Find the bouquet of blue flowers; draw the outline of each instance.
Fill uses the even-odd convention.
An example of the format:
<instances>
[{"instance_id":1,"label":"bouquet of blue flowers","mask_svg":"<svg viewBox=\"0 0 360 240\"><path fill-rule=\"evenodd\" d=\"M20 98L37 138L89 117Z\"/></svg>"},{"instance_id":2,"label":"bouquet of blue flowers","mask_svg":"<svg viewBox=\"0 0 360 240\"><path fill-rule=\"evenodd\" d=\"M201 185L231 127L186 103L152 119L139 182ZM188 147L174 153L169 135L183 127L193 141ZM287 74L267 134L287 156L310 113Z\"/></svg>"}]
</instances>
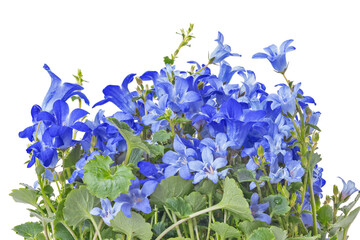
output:
<instances>
[{"instance_id":1,"label":"bouquet of blue flowers","mask_svg":"<svg viewBox=\"0 0 360 240\"><path fill-rule=\"evenodd\" d=\"M317 151L320 130L317 124L321 113L310 109L316 103L312 97L304 95L301 85L290 80L285 75L288 65L285 54L296 49L290 40L284 41L279 48L273 44L263 49L266 53L255 53L252 58L267 58L274 70L283 76L284 82L277 85L277 93L268 93L264 84L256 81L255 73L242 67L232 67L225 60L230 56L241 57L224 43L224 36L219 32L216 41L218 45L209 56L209 61L205 64L189 61L190 67L187 71L177 70L174 64L178 54L194 37L192 23L188 29L181 29L182 41L174 53L164 58L165 67L159 71L147 71L141 75L129 74L120 85L110 85L103 88L104 99L94 104L94 109L110 102L120 110L110 116L100 109L93 118L82 106L91 103L82 91L85 80L80 69L75 77L76 83L64 83L45 63L44 68L51 77L51 85L41 105L34 105L31 110L32 124L19 133L19 137L28 139L30 143L26 150L30 157L26 167L35 169L37 180L34 185L22 184L21 188L13 190L10 194L16 202L28 204L30 213L35 220L14 227L14 231L26 239L43 240L73 240L138 239L143 240L176 239L207 240L211 239L272 240L285 240L348 239L347 231L359 212L360 207L355 208L360 194L350 200L351 195L359 191L353 182L341 179L344 185L341 192L335 184L332 196L323 196L322 188L326 182L322 177L321 156ZM244 79L241 85L230 82L236 73ZM217 76L210 71L213 66L220 67ZM68 101L78 104L78 108L70 110ZM135 80L136 90L129 90L129 84Z\"/></svg>"}]
</instances>

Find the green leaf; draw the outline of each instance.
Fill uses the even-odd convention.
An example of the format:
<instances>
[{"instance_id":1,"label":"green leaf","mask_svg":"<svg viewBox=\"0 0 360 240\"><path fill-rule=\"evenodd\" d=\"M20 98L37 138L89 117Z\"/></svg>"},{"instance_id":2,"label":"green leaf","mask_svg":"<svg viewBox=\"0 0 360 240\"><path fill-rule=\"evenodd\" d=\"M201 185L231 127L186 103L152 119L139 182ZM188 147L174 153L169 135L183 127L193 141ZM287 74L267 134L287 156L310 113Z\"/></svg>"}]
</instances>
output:
<instances>
[{"instance_id":1,"label":"green leaf","mask_svg":"<svg viewBox=\"0 0 360 240\"><path fill-rule=\"evenodd\" d=\"M207 179L205 179L198 184L198 189L197 191L203 194L209 195L210 194L214 193L216 189L217 184L214 184L211 180Z\"/></svg>"},{"instance_id":2,"label":"green leaf","mask_svg":"<svg viewBox=\"0 0 360 240\"><path fill-rule=\"evenodd\" d=\"M19 225L15 226L13 229L17 234L25 238L34 238L35 236L43 231L43 227L40 223L36 222L26 222L26 223Z\"/></svg>"},{"instance_id":3,"label":"green leaf","mask_svg":"<svg viewBox=\"0 0 360 240\"><path fill-rule=\"evenodd\" d=\"M359 192L355 199L354 200L354 201L347 205L339 209L344 212L345 215L349 215L348 214L351 210L356 204L358 201L360 197L360 192Z\"/></svg>"},{"instance_id":4,"label":"green leaf","mask_svg":"<svg viewBox=\"0 0 360 240\"><path fill-rule=\"evenodd\" d=\"M328 226L332 221L333 217L333 209L328 205L324 205L318 210L317 214L317 218L320 223L324 226Z\"/></svg>"},{"instance_id":5,"label":"green leaf","mask_svg":"<svg viewBox=\"0 0 360 240\"><path fill-rule=\"evenodd\" d=\"M83 168L85 171L84 175L83 180L86 183L89 190L92 194L100 198L108 198L112 200L119 196L122 193L127 193L130 185L131 185L131 179L134 179L134 176L132 172L130 167L123 165L119 165L109 168L113 161L109 156L105 157L98 155L96 155L94 159L89 160Z\"/></svg>"},{"instance_id":6,"label":"green leaf","mask_svg":"<svg viewBox=\"0 0 360 240\"><path fill-rule=\"evenodd\" d=\"M198 192L193 192L184 198L191 206L193 212L196 212L201 210L205 208L206 207L207 201L205 197Z\"/></svg>"},{"instance_id":7,"label":"green leaf","mask_svg":"<svg viewBox=\"0 0 360 240\"><path fill-rule=\"evenodd\" d=\"M306 124L306 125L320 132L321 132L320 128L317 126L313 124L307 123Z\"/></svg>"},{"instance_id":8,"label":"green leaf","mask_svg":"<svg viewBox=\"0 0 360 240\"><path fill-rule=\"evenodd\" d=\"M133 150L130 157L129 162L130 163L134 165L135 166L136 166L138 162L142 160L142 155L144 151L140 149L133 149Z\"/></svg>"},{"instance_id":9,"label":"green leaf","mask_svg":"<svg viewBox=\"0 0 360 240\"><path fill-rule=\"evenodd\" d=\"M222 206L221 207L234 213L243 220L253 220L253 217L249 208L248 202L246 200L243 196L243 194L241 190L236 183L234 179L231 179L227 177L225 180L224 185L224 192L222 200L218 203L218 206Z\"/></svg>"},{"instance_id":10,"label":"green leaf","mask_svg":"<svg viewBox=\"0 0 360 240\"><path fill-rule=\"evenodd\" d=\"M169 58L170 57L166 56L164 58L164 63L167 64L173 65L174 64L174 60Z\"/></svg>"},{"instance_id":11,"label":"green leaf","mask_svg":"<svg viewBox=\"0 0 360 240\"><path fill-rule=\"evenodd\" d=\"M171 132L167 132L167 131L163 129L158 131L153 134L153 142L158 142L163 143L168 141L171 137Z\"/></svg>"},{"instance_id":12,"label":"green leaf","mask_svg":"<svg viewBox=\"0 0 360 240\"><path fill-rule=\"evenodd\" d=\"M55 220L58 221L62 221L64 218L63 214L63 210L65 205L65 200L67 199L62 199L64 200L61 200L57 207L57 209L55 215Z\"/></svg>"},{"instance_id":13,"label":"green leaf","mask_svg":"<svg viewBox=\"0 0 360 240\"><path fill-rule=\"evenodd\" d=\"M271 226L270 229L274 235L276 240L286 240L287 236L287 231L275 226Z\"/></svg>"},{"instance_id":14,"label":"green leaf","mask_svg":"<svg viewBox=\"0 0 360 240\"><path fill-rule=\"evenodd\" d=\"M355 209L349 214L349 215L343 218L339 221L334 224L333 227L336 228L340 227L345 228L351 227L350 226L355 219L358 214L360 210L360 207L359 207Z\"/></svg>"},{"instance_id":15,"label":"green leaf","mask_svg":"<svg viewBox=\"0 0 360 240\"><path fill-rule=\"evenodd\" d=\"M322 159L321 160L321 155L317 153L314 153L311 158L310 163L310 168L313 169L315 168L315 165L319 163Z\"/></svg>"},{"instance_id":16,"label":"green leaf","mask_svg":"<svg viewBox=\"0 0 360 240\"><path fill-rule=\"evenodd\" d=\"M288 212L290 209L288 200L283 196L279 194L277 195L271 195L265 198L264 200L265 202L269 202L270 210L270 216L275 215L282 215Z\"/></svg>"},{"instance_id":17,"label":"green leaf","mask_svg":"<svg viewBox=\"0 0 360 240\"><path fill-rule=\"evenodd\" d=\"M316 240L320 238L320 235L316 235L318 236L305 236L299 237L289 238L286 240Z\"/></svg>"},{"instance_id":18,"label":"green leaf","mask_svg":"<svg viewBox=\"0 0 360 240\"><path fill-rule=\"evenodd\" d=\"M74 240L74 239L70 233L62 223L59 223L55 225L55 240L64 240L62 239L70 240Z\"/></svg>"},{"instance_id":19,"label":"green leaf","mask_svg":"<svg viewBox=\"0 0 360 240\"><path fill-rule=\"evenodd\" d=\"M243 232L244 232L246 236L250 236L256 229L263 227L267 227L268 225L267 223L260 221L243 221L238 224L238 228Z\"/></svg>"},{"instance_id":20,"label":"green leaf","mask_svg":"<svg viewBox=\"0 0 360 240\"><path fill-rule=\"evenodd\" d=\"M230 238L237 238L241 236L242 235L240 231L233 227L225 223L216 222L211 224L211 229L220 235L221 239Z\"/></svg>"},{"instance_id":21,"label":"green leaf","mask_svg":"<svg viewBox=\"0 0 360 240\"><path fill-rule=\"evenodd\" d=\"M126 235L128 239L132 239L136 237L137 238L141 240L149 240L151 239L153 234L151 230L151 226L150 224L145 222L145 220L140 214L133 212L131 212L131 218L127 218L121 211L115 216L115 218L110 221L112 227L114 231L120 232Z\"/></svg>"},{"instance_id":22,"label":"green leaf","mask_svg":"<svg viewBox=\"0 0 360 240\"><path fill-rule=\"evenodd\" d=\"M178 237L174 238L167 239L170 240L192 240L190 238Z\"/></svg>"},{"instance_id":23,"label":"green leaf","mask_svg":"<svg viewBox=\"0 0 360 240\"><path fill-rule=\"evenodd\" d=\"M178 117L174 119L175 124L187 123L193 121L190 119L184 118L180 118Z\"/></svg>"},{"instance_id":24,"label":"green leaf","mask_svg":"<svg viewBox=\"0 0 360 240\"><path fill-rule=\"evenodd\" d=\"M177 215L178 217L183 218L187 217L188 216L192 213L192 210L191 205L182 198L180 197L171 197L173 198L166 199L165 205Z\"/></svg>"},{"instance_id":25,"label":"green leaf","mask_svg":"<svg viewBox=\"0 0 360 240\"><path fill-rule=\"evenodd\" d=\"M37 207L37 201L38 197L37 192L38 191L29 189L23 188L19 188L21 189L13 189L11 193L9 194L14 200L16 202L22 203L29 204L33 206Z\"/></svg>"},{"instance_id":26,"label":"green leaf","mask_svg":"<svg viewBox=\"0 0 360 240\"><path fill-rule=\"evenodd\" d=\"M109 121L113 123L118 130L122 136L126 141L127 145L127 151L131 151L136 148L143 150L147 153L150 154L150 150L149 149L142 141L140 137L141 136L137 136L133 135L131 131L130 132L128 126L125 122L126 125L123 125L125 124L120 122L115 118L108 118Z\"/></svg>"},{"instance_id":27,"label":"green leaf","mask_svg":"<svg viewBox=\"0 0 360 240\"><path fill-rule=\"evenodd\" d=\"M94 207L98 205L100 201L95 196L91 195L87 188L85 186L81 186L80 188L72 190L68 195L65 204L63 211L65 221L70 225L76 227L80 225L84 221L91 218L93 216L89 213Z\"/></svg>"},{"instance_id":28,"label":"green leaf","mask_svg":"<svg viewBox=\"0 0 360 240\"><path fill-rule=\"evenodd\" d=\"M81 145L79 144L77 144L70 152L66 157L64 160L64 167L67 168L75 166L75 165L80 159L82 155Z\"/></svg>"},{"instance_id":29,"label":"green leaf","mask_svg":"<svg viewBox=\"0 0 360 240\"><path fill-rule=\"evenodd\" d=\"M166 226L164 222L159 222L155 224L152 227L152 229L157 236L159 236L166 228Z\"/></svg>"},{"instance_id":30,"label":"green leaf","mask_svg":"<svg viewBox=\"0 0 360 240\"><path fill-rule=\"evenodd\" d=\"M270 229L266 228L258 228L251 234L249 240L275 240L275 237L273 233Z\"/></svg>"},{"instance_id":31,"label":"green leaf","mask_svg":"<svg viewBox=\"0 0 360 240\"><path fill-rule=\"evenodd\" d=\"M256 180L255 176L255 172L253 171L251 171L247 169L240 169L235 173L237 177L239 183L246 182L251 182Z\"/></svg>"},{"instance_id":32,"label":"green leaf","mask_svg":"<svg viewBox=\"0 0 360 240\"><path fill-rule=\"evenodd\" d=\"M166 199L168 199L172 197L183 197L188 194L193 190L193 185L191 180L185 180L183 179L179 176L171 176L161 181L156 188L154 192L151 196L150 200L154 203L160 206L165 204Z\"/></svg>"},{"instance_id":33,"label":"green leaf","mask_svg":"<svg viewBox=\"0 0 360 240\"><path fill-rule=\"evenodd\" d=\"M148 147L150 151L150 156L151 158L155 158L159 156L163 156L164 154L164 146L160 145L150 144L146 144Z\"/></svg>"}]
</instances>

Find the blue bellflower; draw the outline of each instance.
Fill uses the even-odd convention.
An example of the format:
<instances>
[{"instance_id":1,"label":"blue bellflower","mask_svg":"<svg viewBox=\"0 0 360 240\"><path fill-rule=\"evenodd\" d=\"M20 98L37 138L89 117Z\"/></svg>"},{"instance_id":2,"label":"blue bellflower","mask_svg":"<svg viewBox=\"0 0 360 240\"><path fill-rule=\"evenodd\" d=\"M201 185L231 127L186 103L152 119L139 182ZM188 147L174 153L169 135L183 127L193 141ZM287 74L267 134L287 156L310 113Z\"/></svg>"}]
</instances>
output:
<instances>
[{"instance_id":1,"label":"blue bellflower","mask_svg":"<svg viewBox=\"0 0 360 240\"><path fill-rule=\"evenodd\" d=\"M258 203L259 199L259 197L257 193L253 193L251 197L251 202L250 207L249 205L253 217L254 217L255 220L266 222L268 224L272 223L271 222L271 219L269 215L264 213L269 207L269 203L260 204Z\"/></svg>"},{"instance_id":2,"label":"blue bellflower","mask_svg":"<svg viewBox=\"0 0 360 240\"><path fill-rule=\"evenodd\" d=\"M131 180L131 184L129 188L129 192L127 194L123 194L123 193L118 197L114 201L121 204L121 210L124 214L126 216L129 218L131 217L131 209L136 209L134 210L140 211L147 214L151 212L151 207L149 201L147 197L151 195L155 190L157 186L158 183L155 181L151 181L145 182L142 188L140 190L140 182L135 176L135 179Z\"/></svg>"},{"instance_id":3,"label":"blue bellflower","mask_svg":"<svg viewBox=\"0 0 360 240\"><path fill-rule=\"evenodd\" d=\"M296 84L293 91L291 91L290 87L285 85L286 84L280 84L276 86L280 86L282 87L278 90L278 94L270 94L268 97L267 101L272 101L271 107L272 111L278 107L282 107L281 108L284 114L290 113L288 114L294 115L294 114L296 110L296 104L295 100L299 91L301 83L297 83L299 84Z\"/></svg>"},{"instance_id":4,"label":"blue bellflower","mask_svg":"<svg viewBox=\"0 0 360 240\"><path fill-rule=\"evenodd\" d=\"M61 100L65 101L71 97L76 95L83 99L87 105L88 103L89 105L89 100L87 98L80 90L84 90L82 89L84 88L77 84L67 83L68 82L63 83L60 78L51 71L49 67L45 64L43 68L48 72L51 78L51 84L49 89L43 101L42 106L41 106L43 111L52 112L52 108L55 101L60 100Z\"/></svg>"},{"instance_id":5,"label":"blue bellflower","mask_svg":"<svg viewBox=\"0 0 360 240\"><path fill-rule=\"evenodd\" d=\"M178 173L179 173L180 177L184 179L190 179L191 175L188 163L191 161L196 160L194 159L198 156L195 150L191 148L186 148L186 147L178 135L175 135L174 141L173 145L175 152L171 150L167 152L164 154L162 159L164 163L169 164L169 165L165 170L165 178L172 176L173 176Z\"/></svg>"},{"instance_id":6,"label":"blue bellflower","mask_svg":"<svg viewBox=\"0 0 360 240\"><path fill-rule=\"evenodd\" d=\"M279 50L276 45L273 44L263 49L268 53L258 53L254 54L252 58L256 59L259 58L263 58L268 59L274 69L278 72L283 73L285 72L287 68L286 53L295 50L295 47L289 45L294 41L292 39L284 41L281 45Z\"/></svg>"},{"instance_id":7,"label":"blue bellflower","mask_svg":"<svg viewBox=\"0 0 360 240\"><path fill-rule=\"evenodd\" d=\"M217 158L214 160L213 154L211 150L207 147L204 147L201 154L202 158L202 161L197 160L189 162L189 166L191 170L196 172L196 173L194 177L193 182L195 184L199 183L203 179L207 178L216 184L217 183L219 178L224 179L227 174L228 170L228 169L222 170L224 171L218 172L217 170L227 165L227 160L224 158Z\"/></svg>"},{"instance_id":8,"label":"blue bellflower","mask_svg":"<svg viewBox=\"0 0 360 240\"><path fill-rule=\"evenodd\" d=\"M131 93L128 88L128 84L132 82L134 77L137 74L129 74L123 81L121 87L116 85L109 85L103 89L103 92L105 99L102 100L96 103L93 107L93 108L97 106L102 105L108 102L111 102L117 106L118 108L127 113L134 114L136 113L137 104L131 100L136 96L136 91L135 93Z\"/></svg>"},{"instance_id":9,"label":"blue bellflower","mask_svg":"<svg viewBox=\"0 0 360 240\"><path fill-rule=\"evenodd\" d=\"M238 56L240 57L242 55L235 53L231 53L231 48L229 45L225 44L225 45L223 44L224 40L224 37L222 33L220 32L218 32L218 37L215 41L219 44L218 45L210 55L210 60L213 59L212 63L219 63L229 56Z\"/></svg>"},{"instance_id":10,"label":"blue bellflower","mask_svg":"<svg viewBox=\"0 0 360 240\"><path fill-rule=\"evenodd\" d=\"M122 203L116 202L115 203L113 207L109 199L100 199L102 209L97 207L93 208L90 212L91 215L96 215L102 217L103 221L108 225L110 225L110 220L114 219L115 216L120 212Z\"/></svg>"},{"instance_id":11,"label":"blue bellflower","mask_svg":"<svg viewBox=\"0 0 360 240\"><path fill-rule=\"evenodd\" d=\"M343 184L343 188L341 192L341 200L345 201L354 193L360 190L355 187L355 183L354 182L350 180L346 183L341 177L338 177L342 180Z\"/></svg>"}]
</instances>

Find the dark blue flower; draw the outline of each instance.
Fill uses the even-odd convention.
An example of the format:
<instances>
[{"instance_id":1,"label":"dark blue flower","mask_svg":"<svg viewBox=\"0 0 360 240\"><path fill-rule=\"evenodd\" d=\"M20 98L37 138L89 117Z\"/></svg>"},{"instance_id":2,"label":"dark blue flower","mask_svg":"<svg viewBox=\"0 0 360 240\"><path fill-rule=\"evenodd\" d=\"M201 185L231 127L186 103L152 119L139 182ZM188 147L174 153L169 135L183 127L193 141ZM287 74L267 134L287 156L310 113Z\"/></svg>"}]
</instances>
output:
<instances>
[{"instance_id":1,"label":"dark blue flower","mask_svg":"<svg viewBox=\"0 0 360 240\"><path fill-rule=\"evenodd\" d=\"M214 160L214 157L212 152L208 147L204 147L201 154L202 161L196 160L188 163L191 170L196 172L194 176L193 182L194 184L198 183L205 178L207 178L216 184L217 183L219 178L224 179L227 174L228 170L228 169L222 170L224 171L218 172L217 170L227 165L227 160L224 158L219 157Z\"/></svg>"},{"instance_id":2,"label":"dark blue flower","mask_svg":"<svg viewBox=\"0 0 360 240\"><path fill-rule=\"evenodd\" d=\"M168 165L164 163L154 164L150 162L146 161L141 161L137 163L137 165L139 168L139 172L144 175L147 179L140 180L141 185L142 184L148 181L155 181L159 183L162 182L160 181L166 177L164 175L165 169Z\"/></svg>"},{"instance_id":3,"label":"dark blue flower","mask_svg":"<svg viewBox=\"0 0 360 240\"><path fill-rule=\"evenodd\" d=\"M155 190L157 186L158 183L155 181L149 181L144 183L142 188L140 190L140 181L136 178L132 180L131 179L131 184L129 188L129 192L126 194L122 194L114 200L121 205L121 210L124 214L126 216L129 218L131 217L131 209L134 209L142 212L147 214L151 212L151 207L149 201L147 197L151 195Z\"/></svg>"},{"instance_id":4,"label":"dark blue flower","mask_svg":"<svg viewBox=\"0 0 360 240\"><path fill-rule=\"evenodd\" d=\"M191 161L195 160L197 156L197 154L195 150L191 148L186 148L186 147L178 135L175 135L174 141L173 145L175 152L171 150L166 152L163 157L162 159L164 163L169 164L169 165L165 170L165 178L172 176L173 176L179 172L180 177L184 179L190 179L191 175L188 163Z\"/></svg>"},{"instance_id":5,"label":"dark blue flower","mask_svg":"<svg viewBox=\"0 0 360 240\"><path fill-rule=\"evenodd\" d=\"M281 45L279 50L275 44L271 45L263 49L268 53L258 53L254 54L252 58L265 58L269 60L275 70L281 73L285 72L287 68L286 53L295 50L295 47L289 45L294 41L292 39L284 41Z\"/></svg>"},{"instance_id":6,"label":"dark blue flower","mask_svg":"<svg viewBox=\"0 0 360 240\"><path fill-rule=\"evenodd\" d=\"M110 220L114 219L115 217L121 209L122 203L116 202L115 203L113 207L110 200L106 198L107 199L100 199L102 209L97 207L93 208L90 212L91 215L96 215L102 217L103 221L108 225L110 226Z\"/></svg>"},{"instance_id":7,"label":"dark blue flower","mask_svg":"<svg viewBox=\"0 0 360 240\"><path fill-rule=\"evenodd\" d=\"M106 103L110 101L111 102L117 106L118 108L127 113L134 114L136 113L137 106L136 102L133 101L133 97L137 96L136 92L132 93L130 92L128 88L128 84L132 82L134 77L137 74L129 74L123 81L121 87L116 85L109 85L103 89L103 92L105 99L98 102L92 107L94 107L105 104Z\"/></svg>"},{"instance_id":8,"label":"dark blue flower","mask_svg":"<svg viewBox=\"0 0 360 240\"><path fill-rule=\"evenodd\" d=\"M264 213L269 207L269 203L260 204L258 203L259 199L259 197L257 193L253 193L251 197L251 202L250 206L251 212L255 220L266 222L268 224L272 223L271 222L271 220L270 216Z\"/></svg>"},{"instance_id":9,"label":"dark blue flower","mask_svg":"<svg viewBox=\"0 0 360 240\"><path fill-rule=\"evenodd\" d=\"M222 33L220 32L218 32L218 37L215 41L219 44L218 45L210 55L210 60L213 59L212 63L219 63L229 56L238 56L240 57L242 55L235 53L231 53L231 48L229 45L223 44L224 40L224 37Z\"/></svg>"}]
</instances>

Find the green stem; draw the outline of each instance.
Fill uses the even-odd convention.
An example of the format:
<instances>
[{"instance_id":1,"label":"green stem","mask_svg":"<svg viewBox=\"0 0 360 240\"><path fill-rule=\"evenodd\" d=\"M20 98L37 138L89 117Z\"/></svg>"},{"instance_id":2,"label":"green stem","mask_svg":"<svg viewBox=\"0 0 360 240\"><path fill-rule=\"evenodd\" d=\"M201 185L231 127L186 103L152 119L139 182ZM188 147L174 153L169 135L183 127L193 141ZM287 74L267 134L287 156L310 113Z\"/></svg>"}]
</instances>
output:
<instances>
[{"instance_id":1,"label":"green stem","mask_svg":"<svg viewBox=\"0 0 360 240\"><path fill-rule=\"evenodd\" d=\"M195 75L199 74L211 64L210 62L208 63L203 67L193 74Z\"/></svg>"},{"instance_id":2,"label":"green stem","mask_svg":"<svg viewBox=\"0 0 360 240\"><path fill-rule=\"evenodd\" d=\"M102 229L101 228L103 222L103 219L101 219L99 223L98 229ZM93 240L96 240L98 233L100 236L100 232L99 234L97 230L94 236Z\"/></svg>"},{"instance_id":3,"label":"green stem","mask_svg":"<svg viewBox=\"0 0 360 240\"><path fill-rule=\"evenodd\" d=\"M131 155L132 149L131 147L130 149L128 144L128 148L126 154L125 159L123 163L123 165L127 165L129 161Z\"/></svg>"},{"instance_id":4,"label":"green stem","mask_svg":"<svg viewBox=\"0 0 360 240\"><path fill-rule=\"evenodd\" d=\"M317 215L316 210L316 206L314 194L313 187L313 177L310 169L308 169L309 173L308 172L308 176L310 195L310 200L312 212L313 226L313 236L316 236L317 234L317 223L316 219Z\"/></svg>"},{"instance_id":5,"label":"green stem","mask_svg":"<svg viewBox=\"0 0 360 240\"><path fill-rule=\"evenodd\" d=\"M177 226L178 226L184 222L188 221L188 220L196 217L203 214L216 210L220 209L223 207L216 205L213 206L208 208L207 208L189 215L188 217L180 220L170 226L161 233L156 239L156 240L160 240L161 239L169 232Z\"/></svg>"},{"instance_id":6,"label":"green stem","mask_svg":"<svg viewBox=\"0 0 360 240\"><path fill-rule=\"evenodd\" d=\"M88 215L90 216L90 219L95 229L96 233L94 237L94 240L96 239L96 235L98 235L100 240L102 240L102 238L98 227L95 220L92 215Z\"/></svg>"},{"instance_id":7,"label":"green stem","mask_svg":"<svg viewBox=\"0 0 360 240\"><path fill-rule=\"evenodd\" d=\"M191 218L188 222L190 236L191 240L195 240L194 229L193 222Z\"/></svg>"},{"instance_id":8,"label":"green stem","mask_svg":"<svg viewBox=\"0 0 360 240\"><path fill-rule=\"evenodd\" d=\"M182 238L182 234L181 233L180 228L177 224L175 227L178 235L178 237ZM172 215L174 222L175 225L177 223L177 219L175 214L176 213L172 212Z\"/></svg>"},{"instance_id":9,"label":"green stem","mask_svg":"<svg viewBox=\"0 0 360 240\"><path fill-rule=\"evenodd\" d=\"M199 240L200 240L198 229L196 218L193 218L193 221L195 228L196 239Z\"/></svg>"},{"instance_id":10,"label":"green stem","mask_svg":"<svg viewBox=\"0 0 360 240\"><path fill-rule=\"evenodd\" d=\"M167 119L171 128L172 136L173 139L175 136L175 129L173 121L171 119Z\"/></svg>"},{"instance_id":11,"label":"green stem","mask_svg":"<svg viewBox=\"0 0 360 240\"><path fill-rule=\"evenodd\" d=\"M71 228L67 225L65 221L61 221L61 222L70 233L74 239L74 240L78 240L77 236L75 234Z\"/></svg>"},{"instance_id":12,"label":"green stem","mask_svg":"<svg viewBox=\"0 0 360 240\"><path fill-rule=\"evenodd\" d=\"M210 211L209 213L208 226L206 240L209 240L210 236L210 227L212 219L212 214ZM210 193L208 197L209 197L209 208L211 207L212 203L212 193Z\"/></svg>"}]
</instances>

